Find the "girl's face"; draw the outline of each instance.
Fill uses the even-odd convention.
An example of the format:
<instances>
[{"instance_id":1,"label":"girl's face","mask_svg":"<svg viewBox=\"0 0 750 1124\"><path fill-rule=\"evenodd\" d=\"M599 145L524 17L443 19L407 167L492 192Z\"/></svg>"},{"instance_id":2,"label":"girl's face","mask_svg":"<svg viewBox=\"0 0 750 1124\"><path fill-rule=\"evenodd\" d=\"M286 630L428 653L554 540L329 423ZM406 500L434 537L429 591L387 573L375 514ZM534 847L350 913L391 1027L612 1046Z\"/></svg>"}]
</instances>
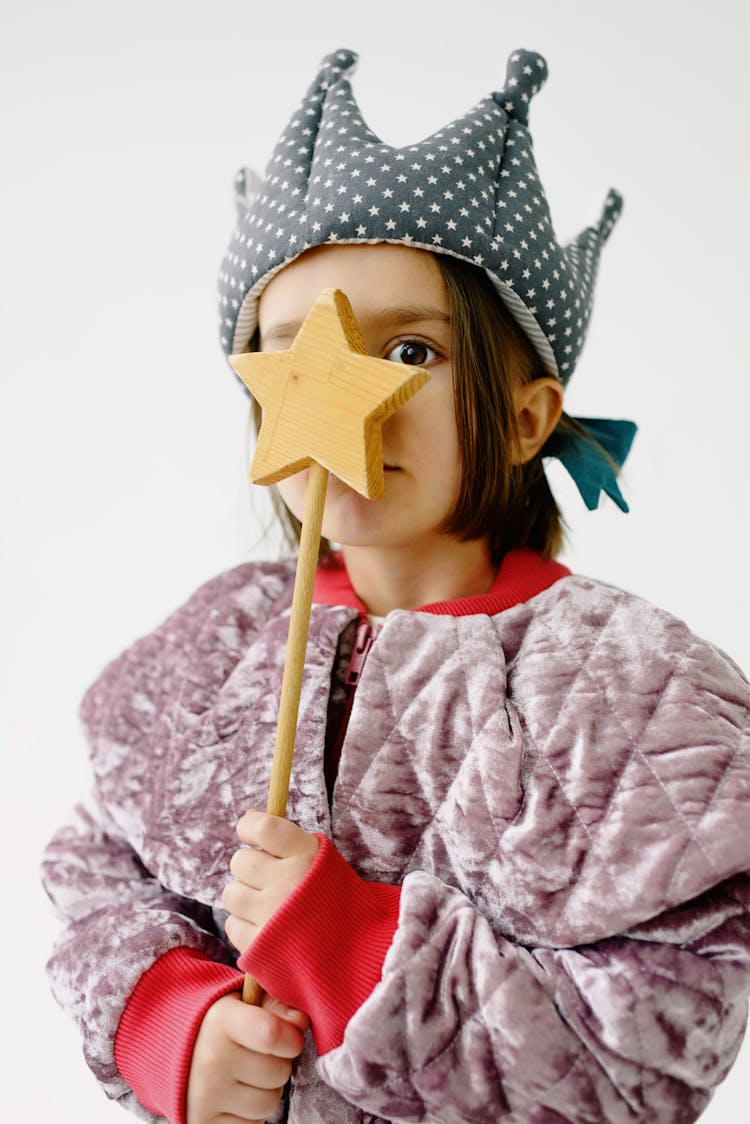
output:
<instances>
[{"instance_id":1,"label":"girl's face","mask_svg":"<svg viewBox=\"0 0 750 1124\"><path fill-rule=\"evenodd\" d=\"M407 547L416 550L445 540L439 529L451 512L457 498L461 468L454 403L448 294L440 270L429 252L384 243L371 245L328 245L311 250L282 269L267 285L259 300L260 347L265 351L287 349L320 291L333 286L344 291L351 304L369 355L427 369L431 381L384 423L382 429L385 487L383 499L371 502L333 476L329 480L322 534L345 547ZM308 474L305 470L277 484L284 501L297 518L302 518Z\"/></svg>"}]
</instances>

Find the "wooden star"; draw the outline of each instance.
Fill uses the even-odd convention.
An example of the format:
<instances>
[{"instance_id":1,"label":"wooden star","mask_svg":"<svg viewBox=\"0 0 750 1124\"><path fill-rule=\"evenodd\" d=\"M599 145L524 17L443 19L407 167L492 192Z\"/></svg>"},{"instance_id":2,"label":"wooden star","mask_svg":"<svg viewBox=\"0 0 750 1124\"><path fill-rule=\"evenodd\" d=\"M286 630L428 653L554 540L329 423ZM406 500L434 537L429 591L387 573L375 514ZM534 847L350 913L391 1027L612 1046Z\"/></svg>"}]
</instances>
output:
<instances>
[{"instance_id":1,"label":"wooden star","mask_svg":"<svg viewBox=\"0 0 750 1124\"><path fill-rule=\"evenodd\" d=\"M384 487L381 426L385 421L429 380L428 372L368 356L350 304L343 291L328 288L317 298L288 351L242 353L231 356L229 362L262 407L262 422L250 475L254 483L271 484L298 472L315 462L370 499L381 499Z\"/></svg>"}]
</instances>

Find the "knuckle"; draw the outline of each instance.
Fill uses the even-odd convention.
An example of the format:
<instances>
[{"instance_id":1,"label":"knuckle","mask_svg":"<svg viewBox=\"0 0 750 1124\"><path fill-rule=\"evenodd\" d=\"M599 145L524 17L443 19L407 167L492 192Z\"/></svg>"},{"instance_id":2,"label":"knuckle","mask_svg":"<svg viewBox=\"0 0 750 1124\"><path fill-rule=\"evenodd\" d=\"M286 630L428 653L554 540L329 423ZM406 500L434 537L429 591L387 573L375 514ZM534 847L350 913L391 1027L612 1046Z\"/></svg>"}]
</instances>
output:
<instances>
[{"instance_id":1,"label":"knuckle","mask_svg":"<svg viewBox=\"0 0 750 1124\"><path fill-rule=\"evenodd\" d=\"M201 1032L209 1050L213 1053L218 1050L227 1038L227 1020L229 1005L231 1001L231 996L224 996L212 1004L205 1013L201 1025Z\"/></svg>"},{"instance_id":2,"label":"knuckle","mask_svg":"<svg viewBox=\"0 0 750 1124\"><path fill-rule=\"evenodd\" d=\"M250 891L239 881L235 881L227 884L222 892L221 899L223 904L227 911L240 917L246 917L252 900Z\"/></svg>"},{"instance_id":3,"label":"knuckle","mask_svg":"<svg viewBox=\"0 0 750 1124\"><path fill-rule=\"evenodd\" d=\"M258 1046L259 1052L269 1054L274 1054L278 1048L283 1030L283 1023L275 1016L271 1015L260 1020L258 1027Z\"/></svg>"},{"instance_id":4,"label":"knuckle","mask_svg":"<svg viewBox=\"0 0 750 1124\"><path fill-rule=\"evenodd\" d=\"M279 1059L279 1084L283 1090L283 1087L290 1078L292 1073L292 1064L290 1060L284 1059Z\"/></svg>"},{"instance_id":5,"label":"knuckle","mask_svg":"<svg viewBox=\"0 0 750 1124\"><path fill-rule=\"evenodd\" d=\"M278 819L266 812L259 814L255 827L257 835L265 839L273 837Z\"/></svg>"},{"instance_id":6,"label":"knuckle","mask_svg":"<svg viewBox=\"0 0 750 1124\"><path fill-rule=\"evenodd\" d=\"M241 849L235 852L232 857L229 865L230 871L235 877L239 876L240 871L244 864L244 857L248 851Z\"/></svg>"},{"instance_id":7,"label":"knuckle","mask_svg":"<svg viewBox=\"0 0 750 1124\"><path fill-rule=\"evenodd\" d=\"M275 841L286 836L292 826L287 818L269 813L264 813L262 830L265 838Z\"/></svg>"},{"instance_id":8,"label":"knuckle","mask_svg":"<svg viewBox=\"0 0 750 1124\"><path fill-rule=\"evenodd\" d=\"M236 826L236 830L239 837L245 840L255 832L257 823L261 813L252 809L245 812L240 818Z\"/></svg>"},{"instance_id":9,"label":"knuckle","mask_svg":"<svg viewBox=\"0 0 750 1124\"><path fill-rule=\"evenodd\" d=\"M272 1090L255 1090L256 1095L254 1099L254 1103L251 1110L255 1113L259 1114L258 1119L264 1120L274 1113L281 1099L283 1092L283 1087Z\"/></svg>"}]
</instances>

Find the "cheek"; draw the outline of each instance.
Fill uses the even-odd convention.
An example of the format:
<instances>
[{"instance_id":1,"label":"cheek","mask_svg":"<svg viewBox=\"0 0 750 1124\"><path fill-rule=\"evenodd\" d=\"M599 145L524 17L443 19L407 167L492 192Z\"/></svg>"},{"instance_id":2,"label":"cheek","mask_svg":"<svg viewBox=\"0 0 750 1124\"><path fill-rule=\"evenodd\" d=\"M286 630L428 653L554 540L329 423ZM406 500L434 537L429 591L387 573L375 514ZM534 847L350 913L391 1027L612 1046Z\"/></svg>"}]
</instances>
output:
<instances>
[{"instance_id":1,"label":"cheek","mask_svg":"<svg viewBox=\"0 0 750 1124\"><path fill-rule=\"evenodd\" d=\"M285 504L296 518L301 521L304 513L307 484L309 472L306 470L288 477L278 483L276 487Z\"/></svg>"},{"instance_id":2,"label":"cheek","mask_svg":"<svg viewBox=\"0 0 750 1124\"><path fill-rule=\"evenodd\" d=\"M450 367L431 372L431 380L410 400L385 422L383 429L384 436L392 428L393 432L397 432L400 439L415 442L430 441L430 435L439 436L442 441L449 439L455 431L455 404Z\"/></svg>"},{"instance_id":3,"label":"cheek","mask_svg":"<svg viewBox=\"0 0 750 1124\"><path fill-rule=\"evenodd\" d=\"M444 412L432 419L426 439L425 447L428 460L428 476L434 483L436 498L449 509L453 508L460 492L462 472L461 456L452 398Z\"/></svg>"},{"instance_id":4,"label":"cheek","mask_svg":"<svg viewBox=\"0 0 750 1124\"><path fill-rule=\"evenodd\" d=\"M459 462L459 450L458 435L455 416L455 404L452 388L449 384L435 387L432 395L424 399L413 419L412 437L425 464L433 466L434 470L442 474L452 474Z\"/></svg>"}]
</instances>

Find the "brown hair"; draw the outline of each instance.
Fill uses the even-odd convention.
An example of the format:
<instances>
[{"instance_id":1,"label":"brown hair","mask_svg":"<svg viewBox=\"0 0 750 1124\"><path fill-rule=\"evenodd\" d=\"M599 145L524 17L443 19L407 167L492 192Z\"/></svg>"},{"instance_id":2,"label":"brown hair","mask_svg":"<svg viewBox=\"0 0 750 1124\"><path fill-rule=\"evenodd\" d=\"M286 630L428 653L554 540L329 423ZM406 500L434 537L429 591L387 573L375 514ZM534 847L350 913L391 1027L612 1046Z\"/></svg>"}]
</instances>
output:
<instances>
[{"instance_id":1,"label":"brown hair","mask_svg":"<svg viewBox=\"0 0 750 1124\"><path fill-rule=\"evenodd\" d=\"M486 538L492 559L497 563L513 547L529 546L548 560L561 552L565 525L544 473L541 452L523 464L513 463L519 440L512 392L514 386L547 375L535 350L504 305L485 271L446 254L434 255L447 287L450 305L455 406L462 471L458 498L442 529L463 541ZM299 544L300 524L273 489L273 505L291 548ZM563 412L558 426L588 437L579 424ZM255 425L260 425L260 407L253 401ZM331 553L330 542L322 541L321 556ZM257 332L248 349L255 350L258 344Z\"/></svg>"},{"instance_id":2,"label":"brown hair","mask_svg":"<svg viewBox=\"0 0 750 1124\"><path fill-rule=\"evenodd\" d=\"M486 273L473 265L445 255L435 255L447 288L450 302L456 419L463 466L460 488L455 507L444 529L462 539L486 538L492 559L496 562L512 547L529 546L549 559L559 553L563 543L563 521L544 474L540 453L525 463L516 463L519 439L513 396L514 387L546 374L533 346L508 312Z\"/></svg>"}]
</instances>

